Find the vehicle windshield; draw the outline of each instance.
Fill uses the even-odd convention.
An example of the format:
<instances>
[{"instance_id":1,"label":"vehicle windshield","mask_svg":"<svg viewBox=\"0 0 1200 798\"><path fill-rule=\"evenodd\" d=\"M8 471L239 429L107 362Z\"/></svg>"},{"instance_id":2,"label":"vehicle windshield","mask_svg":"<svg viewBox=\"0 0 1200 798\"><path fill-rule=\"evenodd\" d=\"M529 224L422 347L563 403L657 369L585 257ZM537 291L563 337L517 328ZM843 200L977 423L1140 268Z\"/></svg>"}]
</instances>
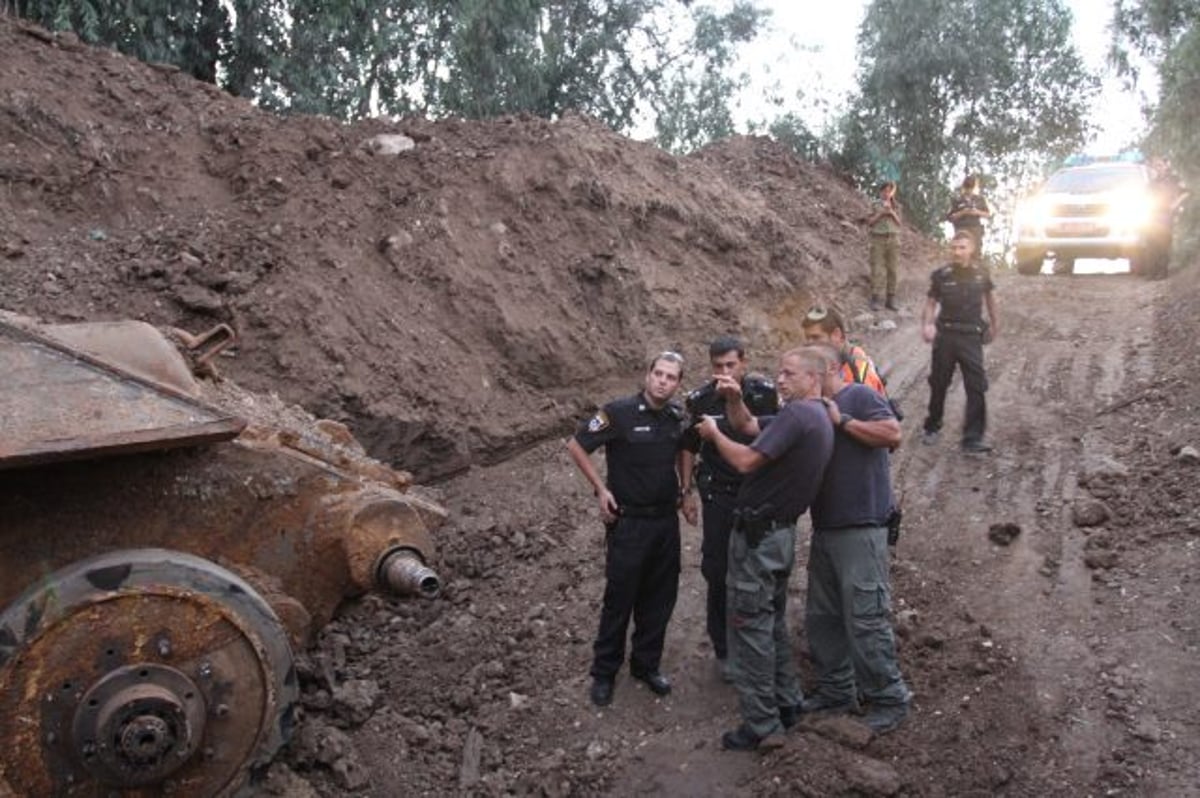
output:
<instances>
[{"instance_id":1,"label":"vehicle windshield","mask_svg":"<svg viewBox=\"0 0 1200 798\"><path fill-rule=\"evenodd\" d=\"M1070 169L1062 170L1052 175L1045 185L1045 192L1079 194L1095 193L1127 188L1141 184L1144 180L1140 168L1128 166Z\"/></svg>"}]
</instances>

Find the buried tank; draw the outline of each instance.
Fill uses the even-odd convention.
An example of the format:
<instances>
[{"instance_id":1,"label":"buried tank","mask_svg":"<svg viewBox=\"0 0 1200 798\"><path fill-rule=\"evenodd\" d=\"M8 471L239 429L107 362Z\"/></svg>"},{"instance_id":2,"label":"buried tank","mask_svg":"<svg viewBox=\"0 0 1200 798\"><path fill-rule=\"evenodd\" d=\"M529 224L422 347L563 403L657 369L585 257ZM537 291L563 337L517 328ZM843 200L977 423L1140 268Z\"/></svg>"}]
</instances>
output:
<instances>
[{"instance_id":1,"label":"buried tank","mask_svg":"<svg viewBox=\"0 0 1200 798\"><path fill-rule=\"evenodd\" d=\"M0 796L216 796L244 794L289 736L298 693L292 652L305 646L345 599L368 591L431 598L440 591L431 534L445 519L444 509L410 488L408 476L369 458L345 428L218 380L197 381L193 374L213 373L213 357L234 340L232 330L222 325L198 337L137 322L44 325L0 311L0 703Z\"/></svg>"}]
</instances>

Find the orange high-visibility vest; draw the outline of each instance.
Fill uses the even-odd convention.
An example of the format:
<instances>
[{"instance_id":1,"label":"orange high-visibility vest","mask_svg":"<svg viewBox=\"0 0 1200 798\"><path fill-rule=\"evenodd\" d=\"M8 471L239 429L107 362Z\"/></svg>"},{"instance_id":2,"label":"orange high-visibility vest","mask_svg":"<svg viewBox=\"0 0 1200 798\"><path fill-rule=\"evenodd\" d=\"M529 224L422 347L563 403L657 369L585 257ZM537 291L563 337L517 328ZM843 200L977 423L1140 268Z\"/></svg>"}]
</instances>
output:
<instances>
[{"instance_id":1,"label":"orange high-visibility vest","mask_svg":"<svg viewBox=\"0 0 1200 798\"><path fill-rule=\"evenodd\" d=\"M885 397L887 396L885 384L871 359L861 347L856 345L849 345L842 350L843 375L846 381L861 383L866 385Z\"/></svg>"}]
</instances>

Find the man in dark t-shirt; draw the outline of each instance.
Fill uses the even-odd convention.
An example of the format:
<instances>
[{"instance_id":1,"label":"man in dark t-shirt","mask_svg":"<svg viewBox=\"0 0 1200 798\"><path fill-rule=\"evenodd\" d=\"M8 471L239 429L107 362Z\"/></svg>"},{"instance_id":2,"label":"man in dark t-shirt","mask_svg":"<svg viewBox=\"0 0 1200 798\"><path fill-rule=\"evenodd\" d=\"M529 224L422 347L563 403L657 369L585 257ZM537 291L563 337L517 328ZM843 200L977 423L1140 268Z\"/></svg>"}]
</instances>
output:
<instances>
[{"instance_id":1,"label":"man in dark t-shirt","mask_svg":"<svg viewBox=\"0 0 1200 798\"><path fill-rule=\"evenodd\" d=\"M756 435L750 444L739 443L723 433L714 418L706 416L696 429L704 440L713 443L724 460L746 476L737 495L734 526L729 551L730 654L742 718L740 727L723 735L722 746L728 750L751 750L780 743L779 733L794 723L803 698L796 671L786 619L788 582L794 564L796 523L814 498L833 448L833 429L820 398L823 376L829 364L818 350L804 348L788 351L781 359L776 385L783 407L773 419L755 419L742 399L739 383L731 377L717 377L718 389L725 398L729 424L740 433Z\"/></svg>"},{"instance_id":2,"label":"man in dark t-shirt","mask_svg":"<svg viewBox=\"0 0 1200 798\"><path fill-rule=\"evenodd\" d=\"M813 530L808 567L805 628L817 674L817 689L801 706L804 712L847 712L857 707L859 693L871 704L863 720L876 734L891 731L905 718L911 695L899 671L891 618L890 583L888 571L888 521L895 507L890 478L888 451L901 443L901 428L885 399L864 385L846 382L841 369L831 367L824 380L825 407L837 431L832 456L811 509Z\"/></svg>"}]
</instances>

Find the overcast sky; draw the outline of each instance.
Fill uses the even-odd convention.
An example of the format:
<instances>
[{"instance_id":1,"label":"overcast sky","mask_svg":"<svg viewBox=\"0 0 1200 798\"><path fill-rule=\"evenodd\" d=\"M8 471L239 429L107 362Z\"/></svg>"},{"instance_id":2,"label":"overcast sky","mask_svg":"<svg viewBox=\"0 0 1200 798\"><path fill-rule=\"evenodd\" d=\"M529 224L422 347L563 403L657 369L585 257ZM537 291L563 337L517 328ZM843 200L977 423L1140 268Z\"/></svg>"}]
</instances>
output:
<instances>
[{"instance_id":1,"label":"overcast sky","mask_svg":"<svg viewBox=\"0 0 1200 798\"><path fill-rule=\"evenodd\" d=\"M817 126L830 115L854 87L856 36L867 2L863 0L758 0L758 5L773 11L773 30L744 57L744 66L755 82L745 95L748 99L741 111L746 120L769 119L778 115L779 109L763 105L756 99L769 89L777 90L785 109L803 108L803 116L810 126ZM1102 128L1091 148L1097 152L1116 150L1136 136L1143 126L1138 97L1123 90L1111 75L1106 81L1097 116ZM1076 45L1091 69L1106 74L1104 59L1109 39L1107 28L1112 4L1103 0L1065 0L1075 16ZM803 92L804 100L796 101L797 92Z\"/></svg>"}]
</instances>

